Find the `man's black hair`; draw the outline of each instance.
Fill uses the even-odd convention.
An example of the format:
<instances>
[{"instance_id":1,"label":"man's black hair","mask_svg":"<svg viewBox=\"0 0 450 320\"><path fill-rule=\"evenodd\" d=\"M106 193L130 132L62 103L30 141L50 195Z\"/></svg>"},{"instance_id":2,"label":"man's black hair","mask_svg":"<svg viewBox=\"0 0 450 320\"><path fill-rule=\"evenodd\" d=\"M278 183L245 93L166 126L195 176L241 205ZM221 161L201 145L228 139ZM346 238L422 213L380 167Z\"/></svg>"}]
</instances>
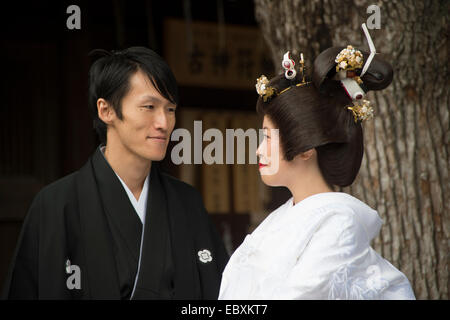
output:
<instances>
[{"instance_id":1,"label":"man's black hair","mask_svg":"<svg viewBox=\"0 0 450 320\"><path fill-rule=\"evenodd\" d=\"M122 119L122 108L121 103L123 98L128 92L130 88L130 78L139 70L146 74L158 92L173 104L178 105L179 100L178 89L174 75L164 60L156 52L144 47L132 47L124 50L109 52L105 50L93 50L90 55L101 53L103 56L94 62L89 71L89 82L88 101L93 117L93 124L101 142L106 144L106 137L107 125L98 117L97 104L97 99L102 98L112 105L119 119Z\"/></svg>"}]
</instances>

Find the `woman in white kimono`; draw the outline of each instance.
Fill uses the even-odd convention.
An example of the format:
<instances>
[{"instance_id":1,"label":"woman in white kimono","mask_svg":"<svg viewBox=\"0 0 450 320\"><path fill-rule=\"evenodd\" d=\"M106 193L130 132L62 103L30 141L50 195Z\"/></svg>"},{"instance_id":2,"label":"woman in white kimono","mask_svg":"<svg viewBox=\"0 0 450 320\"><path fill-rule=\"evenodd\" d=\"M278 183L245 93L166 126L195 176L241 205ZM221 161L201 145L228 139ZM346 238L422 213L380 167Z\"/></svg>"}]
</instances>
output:
<instances>
[{"instance_id":1,"label":"woman in white kimono","mask_svg":"<svg viewBox=\"0 0 450 320\"><path fill-rule=\"evenodd\" d=\"M368 101L362 99L369 90L382 90L391 83L393 74L391 65L372 54L360 51L349 46L328 48L316 58L311 83L304 72L304 60L287 51L282 62L285 72L269 81L263 76L258 79L257 91L260 96L257 103L257 111L264 116L263 127L266 132L264 140L256 151L260 160L260 173L265 184L272 186L286 186L292 194L292 198L269 215L244 241L232 256L223 273L219 299L416 299L406 276L371 248L370 241L378 235L382 222L377 212L359 200L345 193L333 192L333 186L350 186L359 171L363 154L363 140L361 122L371 117L372 110Z\"/></svg>"}]
</instances>

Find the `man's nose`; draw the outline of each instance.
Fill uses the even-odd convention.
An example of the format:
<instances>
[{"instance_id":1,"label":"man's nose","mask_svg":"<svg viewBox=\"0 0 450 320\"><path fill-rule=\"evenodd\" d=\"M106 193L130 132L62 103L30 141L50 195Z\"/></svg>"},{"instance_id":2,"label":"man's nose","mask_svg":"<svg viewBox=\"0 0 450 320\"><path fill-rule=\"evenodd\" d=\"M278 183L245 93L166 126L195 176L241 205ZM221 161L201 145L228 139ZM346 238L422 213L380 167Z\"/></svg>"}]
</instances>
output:
<instances>
[{"instance_id":1,"label":"man's nose","mask_svg":"<svg viewBox=\"0 0 450 320\"><path fill-rule=\"evenodd\" d=\"M168 119L164 109L161 109L157 111L154 118L154 125L156 129L158 129L166 131L168 127Z\"/></svg>"}]
</instances>

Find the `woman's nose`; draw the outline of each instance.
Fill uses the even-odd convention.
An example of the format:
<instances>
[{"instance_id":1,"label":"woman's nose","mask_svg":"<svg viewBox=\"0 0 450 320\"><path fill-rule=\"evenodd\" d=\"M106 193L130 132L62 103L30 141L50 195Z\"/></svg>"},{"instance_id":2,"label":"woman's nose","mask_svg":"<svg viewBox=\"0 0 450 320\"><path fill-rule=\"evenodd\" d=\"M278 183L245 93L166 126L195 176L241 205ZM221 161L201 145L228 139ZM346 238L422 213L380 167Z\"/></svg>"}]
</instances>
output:
<instances>
[{"instance_id":1,"label":"woman's nose","mask_svg":"<svg viewBox=\"0 0 450 320\"><path fill-rule=\"evenodd\" d=\"M264 141L262 141L258 147L256 151L256 155L257 157L261 157L263 154Z\"/></svg>"}]
</instances>

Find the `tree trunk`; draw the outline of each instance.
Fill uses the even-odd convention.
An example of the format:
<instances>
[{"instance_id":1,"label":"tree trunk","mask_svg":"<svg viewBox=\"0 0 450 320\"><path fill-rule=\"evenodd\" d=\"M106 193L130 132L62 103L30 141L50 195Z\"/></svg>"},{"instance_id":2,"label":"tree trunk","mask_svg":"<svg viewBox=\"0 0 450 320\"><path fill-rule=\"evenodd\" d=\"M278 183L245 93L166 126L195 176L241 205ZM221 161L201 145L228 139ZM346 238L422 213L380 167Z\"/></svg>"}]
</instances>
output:
<instances>
[{"instance_id":1,"label":"tree trunk","mask_svg":"<svg viewBox=\"0 0 450 320\"><path fill-rule=\"evenodd\" d=\"M377 210L384 221L380 234L373 243L375 249L409 278L417 299L449 299L449 287L448 255L449 249L449 142L450 138L449 123L448 57L447 45L449 1L396 1L384 0L375 2L380 7L381 19L381 29L369 30L377 49L394 66L394 79L392 84L381 92L370 93L369 98L374 104L375 118L364 123L365 153L358 178L352 186L343 191L349 192ZM344 46L348 44L369 51L361 26L372 15L365 12L371 2L356 0L273 1L267 0L255 0L255 15L271 51L275 64L281 73L281 60L285 51L296 49L304 54L308 67L321 51L331 46Z\"/></svg>"}]
</instances>

